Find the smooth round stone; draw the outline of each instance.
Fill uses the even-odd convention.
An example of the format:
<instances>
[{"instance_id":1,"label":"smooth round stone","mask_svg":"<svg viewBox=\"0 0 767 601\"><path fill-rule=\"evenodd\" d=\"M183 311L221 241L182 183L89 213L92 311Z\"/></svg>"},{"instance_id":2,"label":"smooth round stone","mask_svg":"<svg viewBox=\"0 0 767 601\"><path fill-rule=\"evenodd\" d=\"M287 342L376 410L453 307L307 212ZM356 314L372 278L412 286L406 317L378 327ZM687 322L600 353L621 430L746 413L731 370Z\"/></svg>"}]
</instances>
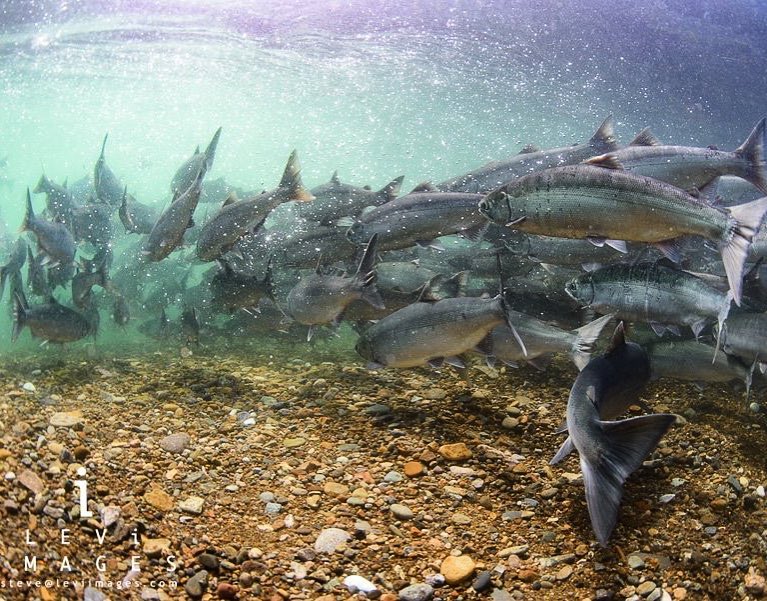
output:
<instances>
[{"instance_id":1,"label":"smooth round stone","mask_svg":"<svg viewBox=\"0 0 767 601\"><path fill-rule=\"evenodd\" d=\"M282 505L278 503L272 502L268 502L265 506L265 511L267 515L277 515L282 509Z\"/></svg>"},{"instance_id":2,"label":"smooth round stone","mask_svg":"<svg viewBox=\"0 0 767 601\"><path fill-rule=\"evenodd\" d=\"M430 601L433 597L434 589L428 584L419 583L421 584L417 584L411 585L399 591L398 596L398 601Z\"/></svg>"},{"instance_id":3,"label":"smooth round stone","mask_svg":"<svg viewBox=\"0 0 767 601\"><path fill-rule=\"evenodd\" d=\"M467 555L449 556L443 560L440 568L440 572L445 578L447 584L452 585L459 583L471 576L475 569L476 565L473 559Z\"/></svg>"},{"instance_id":4,"label":"smooth round stone","mask_svg":"<svg viewBox=\"0 0 767 601\"><path fill-rule=\"evenodd\" d=\"M384 477L384 481L390 483L394 483L399 482L403 480L403 475L396 471L389 471Z\"/></svg>"},{"instance_id":5,"label":"smooth round stone","mask_svg":"<svg viewBox=\"0 0 767 601\"><path fill-rule=\"evenodd\" d=\"M343 584L351 591L358 591L364 593L368 593L377 590L376 586L368 580L358 575L351 575L344 578Z\"/></svg>"},{"instance_id":6,"label":"smooth round stone","mask_svg":"<svg viewBox=\"0 0 767 601\"><path fill-rule=\"evenodd\" d=\"M344 530L337 528L328 528L321 531L314 544L314 548L317 553L321 553L332 554L340 546L346 543L352 536Z\"/></svg>"},{"instance_id":7,"label":"smooth round stone","mask_svg":"<svg viewBox=\"0 0 767 601\"><path fill-rule=\"evenodd\" d=\"M397 519L402 520L408 520L412 519L414 515L412 510L408 506L401 504L394 504L389 507L391 511Z\"/></svg>"},{"instance_id":8,"label":"smooth round stone","mask_svg":"<svg viewBox=\"0 0 767 601\"><path fill-rule=\"evenodd\" d=\"M469 448L467 447L465 443L456 443L452 444L448 444L440 446L437 452L444 458L451 461L459 461L471 458L473 454Z\"/></svg>"},{"instance_id":9,"label":"smooth round stone","mask_svg":"<svg viewBox=\"0 0 767 601\"><path fill-rule=\"evenodd\" d=\"M482 571L472 583L472 588L478 592L482 592L488 589L492 585L491 578L491 573L488 571Z\"/></svg>"},{"instance_id":10,"label":"smooth round stone","mask_svg":"<svg viewBox=\"0 0 767 601\"><path fill-rule=\"evenodd\" d=\"M263 503L269 503L274 501L275 497L274 493L266 491L267 492L264 492L260 493L259 498Z\"/></svg>"},{"instance_id":11,"label":"smooth round stone","mask_svg":"<svg viewBox=\"0 0 767 601\"><path fill-rule=\"evenodd\" d=\"M178 454L183 452L189 444L191 440L190 434L183 433L175 433L167 436L160 440L159 445L162 449L168 452Z\"/></svg>"},{"instance_id":12,"label":"smooth round stone","mask_svg":"<svg viewBox=\"0 0 767 601\"><path fill-rule=\"evenodd\" d=\"M403 470L406 476L411 478L419 476L423 474L425 469L423 464L418 461L412 461L404 464Z\"/></svg>"}]
</instances>

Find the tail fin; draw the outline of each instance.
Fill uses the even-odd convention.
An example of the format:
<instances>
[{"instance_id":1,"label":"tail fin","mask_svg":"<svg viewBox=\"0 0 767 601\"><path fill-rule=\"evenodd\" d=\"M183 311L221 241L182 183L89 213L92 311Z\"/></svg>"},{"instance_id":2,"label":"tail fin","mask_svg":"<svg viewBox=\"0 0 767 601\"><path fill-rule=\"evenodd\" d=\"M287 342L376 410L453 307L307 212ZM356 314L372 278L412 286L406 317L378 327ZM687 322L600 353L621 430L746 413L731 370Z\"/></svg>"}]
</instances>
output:
<instances>
[{"instance_id":1,"label":"tail fin","mask_svg":"<svg viewBox=\"0 0 767 601\"><path fill-rule=\"evenodd\" d=\"M357 271L355 275L355 279L361 287L362 294L361 299L377 309L385 309L383 300L378 291L375 284L377 277L375 270L375 265L377 249L378 234L374 234L368 243L361 260Z\"/></svg>"},{"instance_id":2,"label":"tail fin","mask_svg":"<svg viewBox=\"0 0 767 601\"><path fill-rule=\"evenodd\" d=\"M623 484L630 474L640 467L644 459L657 445L660 440L677 418L671 414L656 414L612 422L600 422L605 436L596 462L591 462L585 455L581 455L580 461L586 492L586 499L592 526L598 541L604 548L617 522L618 511L623 492Z\"/></svg>"},{"instance_id":3,"label":"tail fin","mask_svg":"<svg viewBox=\"0 0 767 601\"><path fill-rule=\"evenodd\" d=\"M589 141L589 145L594 149L597 154L601 154L613 151L617 149L617 142L614 133L614 120L611 114L603 122Z\"/></svg>"},{"instance_id":4,"label":"tail fin","mask_svg":"<svg viewBox=\"0 0 767 601\"><path fill-rule=\"evenodd\" d=\"M765 125L767 118L762 118L757 124L746 140L739 148L735 150L735 154L746 160L748 164L746 171L743 177L763 193L767 195L767 173L765 165L764 147L765 131Z\"/></svg>"},{"instance_id":5,"label":"tail fin","mask_svg":"<svg viewBox=\"0 0 767 601\"><path fill-rule=\"evenodd\" d=\"M427 301L436 301L448 298L457 298L465 296L465 289L468 281L469 271L461 271L448 278L441 274L436 275L424 285L420 298L420 300Z\"/></svg>"},{"instance_id":6,"label":"tail fin","mask_svg":"<svg viewBox=\"0 0 767 601\"><path fill-rule=\"evenodd\" d=\"M724 240L720 242L719 247L728 280L736 305L740 306L741 302L743 268L753 237L758 230L767 211L767 196L751 202L727 208L731 218Z\"/></svg>"},{"instance_id":7,"label":"tail fin","mask_svg":"<svg viewBox=\"0 0 767 601\"><path fill-rule=\"evenodd\" d=\"M220 126L216 131L207 148L205 152L206 170L209 171L212 167L218 142L219 140L222 129Z\"/></svg>"},{"instance_id":8,"label":"tail fin","mask_svg":"<svg viewBox=\"0 0 767 601\"><path fill-rule=\"evenodd\" d=\"M399 176L393 180L381 189L377 194L384 202L388 202L396 198L399 194L402 183L404 180L404 176Z\"/></svg>"},{"instance_id":9,"label":"tail fin","mask_svg":"<svg viewBox=\"0 0 767 601\"><path fill-rule=\"evenodd\" d=\"M34 212L32 207L31 196L29 188L27 188L26 201L26 210L25 214L24 219L20 228L21 232L30 230L31 224L35 217Z\"/></svg>"},{"instance_id":10,"label":"tail fin","mask_svg":"<svg viewBox=\"0 0 767 601\"><path fill-rule=\"evenodd\" d=\"M13 315L12 338L12 342L16 341L26 323L28 306L27 301L22 291L19 290L14 293L13 298Z\"/></svg>"},{"instance_id":11,"label":"tail fin","mask_svg":"<svg viewBox=\"0 0 767 601\"><path fill-rule=\"evenodd\" d=\"M278 187L288 191L288 199L304 202L312 201L315 198L308 189L304 187L300 175L301 168L298 159L296 150L293 150L289 158L281 180Z\"/></svg>"},{"instance_id":12,"label":"tail fin","mask_svg":"<svg viewBox=\"0 0 767 601\"><path fill-rule=\"evenodd\" d=\"M610 314L597 319L573 331L576 337L573 342L570 354L573 361L580 371L582 370L590 360L590 356L594 349L594 345L605 325L613 319L614 315Z\"/></svg>"}]
</instances>

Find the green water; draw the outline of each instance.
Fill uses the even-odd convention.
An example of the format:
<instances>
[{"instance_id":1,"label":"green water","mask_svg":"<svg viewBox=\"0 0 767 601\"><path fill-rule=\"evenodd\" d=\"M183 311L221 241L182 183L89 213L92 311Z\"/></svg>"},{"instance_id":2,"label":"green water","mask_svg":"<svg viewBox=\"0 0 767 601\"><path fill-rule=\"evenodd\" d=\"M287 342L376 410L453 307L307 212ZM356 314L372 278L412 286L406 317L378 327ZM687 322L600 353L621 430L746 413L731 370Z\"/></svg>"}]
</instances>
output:
<instances>
[{"instance_id":1,"label":"green water","mask_svg":"<svg viewBox=\"0 0 767 601\"><path fill-rule=\"evenodd\" d=\"M0 187L0 216L12 232L22 223L24 191L44 172L55 181L75 181L93 170L104 134L108 132L107 163L141 202L165 206L169 199L169 182L177 167L221 125L224 130L209 180L221 177L246 189L271 188L277 183L291 149L297 148L307 186L323 184L336 169L343 181L378 188L403 173L405 192L423 180L439 181L512 154L530 142L546 148L585 141L608 113L616 115L619 138L625 142L646 124L678 142L734 148L762 113L764 72L744 74L729 64L742 65L744 71L763 57L764 49L746 43L758 37L760 21L735 46L729 33L761 9L749 3L729 8L739 19L729 23L723 15L687 14L680 5L665 17L652 8L637 9L623 22L609 18L594 2L573 13L547 2L542 12L524 4L484 3L475 10L473 3L403 4L376 8L365 2L313 4L263 5L267 28L249 28L238 21L237 5L227 13L221 1L203 15L185 10L114 14L96 8L63 18L54 11L6 24L0 42L0 157L7 155L10 187ZM113 327L106 309L96 347L128 340L131 349L146 343L131 325L124 331ZM11 347L8 310L0 315L0 352L36 348L27 333ZM122 227L117 223L116 263L128 261ZM45 207L42 194L34 198L37 211ZM150 316L133 313L134 323ZM684 60L698 51L699 62Z\"/></svg>"}]
</instances>

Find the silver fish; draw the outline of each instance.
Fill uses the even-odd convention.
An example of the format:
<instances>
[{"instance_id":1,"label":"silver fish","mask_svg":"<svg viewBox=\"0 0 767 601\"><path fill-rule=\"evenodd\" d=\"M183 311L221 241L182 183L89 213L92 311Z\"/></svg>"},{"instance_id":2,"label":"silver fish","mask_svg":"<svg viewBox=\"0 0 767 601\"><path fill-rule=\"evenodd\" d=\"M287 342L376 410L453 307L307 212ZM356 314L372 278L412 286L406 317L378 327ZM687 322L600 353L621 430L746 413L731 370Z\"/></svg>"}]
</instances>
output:
<instances>
[{"instance_id":1,"label":"silver fish","mask_svg":"<svg viewBox=\"0 0 767 601\"><path fill-rule=\"evenodd\" d=\"M675 187L657 180L623 171L586 165L555 168L520 178L488 194L480 203L480 211L489 219L529 233L569 238L587 238L598 244L610 240L654 243L673 260L678 261L680 256L673 239L686 235L696 235L717 242L736 305L740 305L743 267L752 238L758 229L767 210L767 197L742 205L725 208L714 206Z\"/></svg>"},{"instance_id":2,"label":"silver fish","mask_svg":"<svg viewBox=\"0 0 767 601\"><path fill-rule=\"evenodd\" d=\"M478 194L424 191L407 194L378 207L366 213L348 229L347 236L352 243L359 245L364 244L374 234L378 234L380 250L388 250L405 248L415 245L428 246L438 237L459 233L471 239L480 239L487 227L487 223L476 207L483 196Z\"/></svg>"},{"instance_id":3,"label":"silver fish","mask_svg":"<svg viewBox=\"0 0 767 601\"><path fill-rule=\"evenodd\" d=\"M275 189L258 195L252 198L238 201L230 196L219 212L215 215L202 227L196 249L198 258L203 261L211 261L220 257L231 249L240 238L263 223L270 211L286 201L295 200L308 203L314 198L302 184L298 159L295 149L289 158L280 183Z\"/></svg>"},{"instance_id":4,"label":"silver fish","mask_svg":"<svg viewBox=\"0 0 767 601\"><path fill-rule=\"evenodd\" d=\"M522 349L510 328L504 324L495 327L485 343L481 344L479 348L493 358L514 366L521 361L526 361L539 367L543 358L555 353L566 353L580 370L588 363L595 343L606 324L613 319L614 315L606 315L572 331L567 331L528 315L511 310L510 317L519 336L524 342L526 353Z\"/></svg>"},{"instance_id":5,"label":"silver fish","mask_svg":"<svg viewBox=\"0 0 767 601\"><path fill-rule=\"evenodd\" d=\"M616 330L610 347L605 355L592 359L577 377L571 389L567 405L567 426L569 438L579 454L580 466L584 481L587 506L593 530L600 545L605 546L616 524L625 480L638 468L675 421L675 416L670 414L656 414L615 421L602 421L600 406L608 396L637 396L650 378L650 363L641 346L625 341L622 322Z\"/></svg>"},{"instance_id":6,"label":"silver fish","mask_svg":"<svg viewBox=\"0 0 767 601\"><path fill-rule=\"evenodd\" d=\"M59 303L52 296L47 303L41 305L29 306L21 293L17 292L13 299L13 320L12 341L16 341L24 327L28 326L33 336L48 342L64 343L78 340L96 332L95 324L85 316Z\"/></svg>"},{"instance_id":7,"label":"silver fish","mask_svg":"<svg viewBox=\"0 0 767 601\"><path fill-rule=\"evenodd\" d=\"M431 303L414 303L382 319L374 324L361 335L355 347L357 353L369 361L368 367L413 367L430 363L435 364L443 361L460 366L464 364L457 356L475 348L493 328L502 323L506 323L511 326L511 316L509 307L502 294L492 298L478 298L472 297L450 298Z\"/></svg>"},{"instance_id":8,"label":"silver fish","mask_svg":"<svg viewBox=\"0 0 767 601\"><path fill-rule=\"evenodd\" d=\"M180 166L172 179L170 187L173 197L184 195L189 189L193 187L198 180L202 181L205 175L212 167L218 142L222 129L220 126L215 133L208 146L204 152L200 152L198 147L190 158Z\"/></svg>"},{"instance_id":9,"label":"silver fish","mask_svg":"<svg viewBox=\"0 0 767 601\"><path fill-rule=\"evenodd\" d=\"M685 271L670 268L658 263L645 262L632 265L620 264L607 266L574 278L565 285L565 292L576 301L601 313L613 313L620 319L650 323L657 332L661 334L666 324L690 326L697 338L709 319L716 319L721 327L728 315L732 297L730 293L722 292L708 285L701 279Z\"/></svg>"},{"instance_id":10,"label":"silver fish","mask_svg":"<svg viewBox=\"0 0 767 601\"><path fill-rule=\"evenodd\" d=\"M762 117L742 145L732 152L727 152L709 148L663 145L656 144L644 145L633 144L589 159L585 163L597 165L609 164L613 168L623 169L632 173L657 179L687 190L694 188L702 189L717 177L726 175L737 176L749 182L763 193L767 195L767 175L765 171L764 148L765 124L766 119Z\"/></svg>"},{"instance_id":11,"label":"silver fish","mask_svg":"<svg viewBox=\"0 0 767 601\"><path fill-rule=\"evenodd\" d=\"M357 271L353 277L343 277L316 273L302 279L288 292L286 309L287 313L298 322L309 326L337 322L346 307L355 300L360 299L377 308L383 308L383 302L375 286L376 279L375 264L377 248L377 237L375 234L370 240L360 261Z\"/></svg>"},{"instance_id":12,"label":"silver fish","mask_svg":"<svg viewBox=\"0 0 767 601\"><path fill-rule=\"evenodd\" d=\"M299 205L297 209L298 215L303 219L325 225L331 225L340 218L348 216L353 217L359 216L366 207L379 206L396 198L399 193L404 176L398 177L379 190L375 191L342 183L335 172L328 183L312 188L310 192L316 198L311 204Z\"/></svg>"},{"instance_id":13,"label":"silver fish","mask_svg":"<svg viewBox=\"0 0 767 601\"><path fill-rule=\"evenodd\" d=\"M94 167L94 187L96 199L113 207L119 206L122 198L122 194L124 187L118 178L106 164L105 153L105 148L108 138L108 132L104 138L100 155Z\"/></svg>"},{"instance_id":14,"label":"silver fish","mask_svg":"<svg viewBox=\"0 0 767 601\"><path fill-rule=\"evenodd\" d=\"M193 215L199 201L202 179L204 172L198 172L198 179L179 196L175 197L170 206L161 214L144 243L141 256L147 260L155 262L160 261L169 255L181 244L186 230L194 224Z\"/></svg>"},{"instance_id":15,"label":"silver fish","mask_svg":"<svg viewBox=\"0 0 767 601\"><path fill-rule=\"evenodd\" d=\"M614 121L612 116L608 116L589 141L583 144L530 152L522 152L504 161L495 161L468 173L436 184L436 189L444 191L486 193L518 177L553 167L577 164L587 159L616 149L617 145L614 135Z\"/></svg>"},{"instance_id":16,"label":"silver fish","mask_svg":"<svg viewBox=\"0 0 767 601\"><path fill-rule=\"evenodd\" d=\"M31 231L36 237L39 249L45 254L50 265L56 265L60 264L67 265L72 264L76 251L75 241L70 231L64 224L56 222L49 222L35 216L32 206L30 191L27 189L25 217L21 227L21 231Z\"/></svg>"}]
</instances>

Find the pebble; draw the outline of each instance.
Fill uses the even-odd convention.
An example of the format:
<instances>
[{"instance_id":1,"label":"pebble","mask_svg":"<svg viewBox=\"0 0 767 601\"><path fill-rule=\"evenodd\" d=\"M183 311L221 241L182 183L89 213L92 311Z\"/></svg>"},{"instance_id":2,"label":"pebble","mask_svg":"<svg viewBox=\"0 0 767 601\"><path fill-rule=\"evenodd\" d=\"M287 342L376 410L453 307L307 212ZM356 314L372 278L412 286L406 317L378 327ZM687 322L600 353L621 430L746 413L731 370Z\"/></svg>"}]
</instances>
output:
<instances>
[{"instance_id":1,"label":"pebble","mask_svg":"<svg viewBox=\"0 0 767 601\"><path fill-rule=\"evenodd\" d=\"M436 388L436 387L428 390L423 393L423 398L429 400L441 400L447 397L448 394L447 391L441 388Z\"/></svg>"},{"instance_id":2,"label":"pebble","mask_svg":"<svg viewBox=\"0 0 767 601\"><path fill-rule=\"evenodd\" d=\"M399 504L392 504L390 507L391 512L393 513L396 518L403 521L412 519L414 515L412 510L407 505Z\"/></svg>"},{"instance_id":3,"label":"pebble","mask_svg":"<svg viewBox=\"0 0 767 601\"><path fill-rule=\"evenodd\" d=\"M384 481L390 483L394 483L399 482L403 480L403 475L396 471L389 471L384 477Z\"/></svg>"},{"instance_id":4,"label":"pebble","mask_svg":"<svg viewBox=\"0 0 767 601\"><path fill-rule=\"evenodd\" d=\"M282 509L282 505L278 503L270 502L265 504L265 514L273 516L279 514Z\"/></svg>"},{"instance_id":5,"label":"pebble","mask_svg":"<svg viewBox=\"0 0 767 601\"><path fill-rule=\"evenodd\" d=\"M424 465L418 461L412 461L404 464L403 470L405 475L406 476L411 478L419 476L423 474L425 469Z\"/></svg>"},{"instance_id":6,"label":"pebble","mask_svg":"<svg viewBox=\"0 0 767 601\"><path fill-rule=\"evenodd\" d=\"M344 497L348 496L349 492L349 488L347 485L335 482L329 481L323 485L323 489L324 493L331 496L340 497Z\"/></svg>"},{"instance_id":7,"label":"pebble","mask_svg":"<svg viewBox=\"0 0 767 601\"><path fill-rule=\"evenodd\" d=\"M565 580L571 576L573 572L573 568L569 565L565 565L557 572L556 577L557 580Z\"/></svg>"},{"instance_id":8,"label":"pebble","mask_svg":"<svg viewBox=\"0 0 767 601\"><path fill-rule=\"evenodd\" d=\"M451 518L451 522L461 525L467 525L472 523L472 518L465 514L459 512L454 514Z\"/></svg>"},{"instance_id":9,"label":"pebble","mask_svg":"<svg viewBox=\"0 0 767 601\"><path fill-rule=\"evenodd\" d=\"M446 444L439 447L438 452L445 459L452 461L460 461L470 459L473 455L472 451L467 447L465 443L455 443L451 444Z\"/></svg>"},{"instance_id":10,"label":"pebble","mask_svg":"<svg viewBox=\"0 0 767 601\"><path fill-rule=\"evenodd\" d=\"M505 558L514 555L522 557L522 556L526 555L529 549L529 545L526 544L522 545L506 548L498 552L499 558Z\"/></svg>"},{"instance_id":11,"label":"pebble","mask_svg":"<svg viewBox=\"0 0 767 601\"><path fill-rule=\"evenodd\" d=\"M343 585L353 593L357 592L368 593L377 590L377 587L370 581L358 575L349 575L343 581Z\"/></svg>"},{"instance_id":12,"label":"pebble","mask_svg":"<svg viewBox=\"0 0 767 601\"><path fill-rule=\"evenodd\" d=\"M660 503L664 504L668 503L674 499L676 495L672 493L662 495L659 499Z\"/></svg>"},{"instance_id":13,"label":"pebble","mask_svg":"<svg viewBox=\"0 0 767 601\"><path fill-rule=\"evenodd\" d=\"M236 599L238 590L237 587L227 582L220 582L217 587L216 592L217 596L222 599Z\"/></svg>"},{"instance_id":14,"label":"pebble","mask_svg":"<svg viewBox=\"0 0 767 601\"><path fill-rule=\"evenodd\" d=\"M208 574L207 570L201 570L189 579L185 585L185 589L188 594L193 597L201 597L204 591L207 588Z\"/></svg>"},{"instance_id":15,"label":"pebble","mask_svg":"<svg viewBox=\"0 0 767 601\"><path fill-rule=\"evenodd\" d=\"M109 601L105 594L96 588L89 586L84 589L83 594L83 601Z\"/></svg>"},{"instance_id":16,"label":"pebble","mask_svg":"<svg viewBox=\"0 0 767 601\"><path fill-rule=\"evenodd\" d=\"M318 553L322 553L331 554L335 552L338 547L346 543L351 537L349 533L342 529L333 527L322 530L315 541L314 550Z\"/></svg>"},{"instance_id":17,"label":"pebble","mask_svg":"<svg viewBox=\"0 0 767 601\"><path fill-rule=\"evenodd\" d=\"M36 387L30 382L25 382L22 387L22 389L28 392L34 392L36 391Z\"/></svg>"},{"instance_id":18,"label":"pebble","mask_svg":"<svg viewBox=\"0 0 767 601\"><path fill-rule=\"evenodd\" d=\"M507 591L503 589L494 589L491 595L491 601L514 601L515 597L514 597Z\"/></svg>"},{"instance_id":19,"label":"pebble","mask_svg":"<svg viewBox=\"0 0 767 601\"><path fill-rule=\"evenodd\" d=\"M452 585L459 583L472 575L475 569L476 565L473 559L469 555L453 556L451 555L444 559L440 568L440 572L445 578L447 584Z\"/></svg>"},{"instance_id":20,"label":"pebble","mask_svg":"<svg viewBox=\"0 0 767 601\"><path fill-rule=\"evenodd\" d=\"M482 592L488 589L492 586L491 576L490 572L485 570L480 573L472 583L472 588L478 592Z\"/></svg>"},{"instance_id":21,"label":"pebble","mask_svg":"<svg viewBox=\"0 0 767 601\"><path fill-rule=\"evenodd\" d=\"M508 416L503 419L501 424L502 428L507 429L512 429L516 428L519 424L519 420L514 417Z\"/></svg>"},{"instance_id":22,"label":"pebble","mask_svg":"<svg viewBox=\"0 0 767 601\"><path fill-rule=\"evenodd\" d=\"M749 570L744 579L744 584L747 591L753 595L759 597L764 594L765 586L765 578L756 572L753 566L748 569Z\"/></svg>"},{"instance_id":23,"label":"pebble","mask_svg":"<svg viewBox=\"0 0 767 601\"><path fill-rule=\"evenodd\" d=\"M174 501L172 497L162 489L154 488L145 493L143 498L148 504L157 509L164 512L170 511L174 506Z\"/></svg>"},{"instance_id":24,"label":"pebble","mask_svg":"<svg viewBox=\"0 0 767 601\"><path fill-rule=\"evenodd\" d=\"M644 568L645 564L644 560L641 556L634 554L628 555L627 562L631 569L640 569Z\"/></svg>"},{"instance_id":25,"label":"pebble","mask_svg":"<svg viewBox=\"0 0 767 601\"><path fill-rule=\"evenodd\" d=\"M408 586L399 591L398 596L398 601L429 601L433 598L434 588L428 584L421 583Z\"/></svg>"},{"instance_id":26,"label":"pebble","mask_svg":"<svg viewBox=\"0 0 767 601\"><path fill-rule=\"evenodd\" d=\"M198 515L202 513L204 503L204 499L200 497L195 496L191 496L186 499L180 502L179 503L179 508L183 511L194 514Z\"/></svg>"},{"instance_id":27,"label":"pebble","mask_svg":"<svg viewBox=\"0 0 767 601\"><path fill-rule=\"evenodd\" d=\"M267 491L266 491L259 494L259 498L261 502L265 503L269 503L275 501L275 497L274 493Z\"/></svg>"},{"instance_id":28,"label":"pebble","mask_svg":"<svg viewBox=\"0 0 767 601\"><path fill-rule=\"evenodd\" d=\"M287 448L293 448L302 446L306 443L306 439L302 437L297 437L293 438L285 438L283 441L283 445Z\"/></svg>"},{"instance_id":29,"label":"pebble","mask_svg":"<svg viewBox=\"0 0 767 601\"><path fill-rule=\"evenodd\" d=\"M210 553L203 553L197 556L197 560L204 569L212 571L218 571L220 563L218 558L214 555Z\"/></svg>"},{"instance_id":30,"label":"pebble","mask_svg":"<svg viewBox=\"0 0 767 601\"><path fill-rule=\"evenodd\" d=\"M687 590L683 587L677 587L673 589L673 598L677 601L683 601L687 596Z\"/></svg>"},{"instance_id":31,"label":"pebble","mask_svg":"<svg viewBox=\"0 0 767 601\"><path fill-rule=\"evenodd\" d=\"M178 454L182 453L188 446L191 440L190 434L183 432L168 435L159 441L159 446L164 450L171 453Z\"/></svg>"},{"instance_id":32,"label":"pebble","mask_svg":"<svg viewBox=\"0 0 767 601\"><path fill-rule=\"evenodd\" d=\"M41 494L46 486L36 473L32 472L31 470L25 469L19 474L18 478L19 482L35 494Z\"/></svg>"},{"instance_id":33,"label":"pebble","mask_svg":"<svg viewBox=\"0 0 767 601\"><path fill-rule=\"evenodd\" d=\"M389 406L381 404L374 404L365 408L364 412L371 416L379 416L388 414L392 411Z\"/></svg>"},{"instance_id":34,"label":"pebble","mask_svg":"<svg viewBox=\"0 0 767 601\"><path fill-rule=\"evenodd\" d=\"M71 427L83 423L84 419L83 419L81 411L77 410L76 411L66 412L56 412L51 415L49 422L53 427Z\"/></svg>"},{"instance_id":35,"label":"pebble","mask_svg":"<svg viewBox=\"0 0 767 601\"><path fill-rule=\"evenodd\" d=\"M154 539L145 539L143 547L143 552L151 559L158 558L162 555L164 551L168 551L170 547L170 540L166 538L158 538Z\"/></svg>"},{"instance_id":36,"label":"pebble","mask_svg":"<svg viewBox=\"0 0 767 601\"><path fill-rule=\"evenodd\" d=\"M655 590L657 585L652 581L648 580L638 585L635 592L641 596L645 597Z\"/></svg>"}]
</instances>

